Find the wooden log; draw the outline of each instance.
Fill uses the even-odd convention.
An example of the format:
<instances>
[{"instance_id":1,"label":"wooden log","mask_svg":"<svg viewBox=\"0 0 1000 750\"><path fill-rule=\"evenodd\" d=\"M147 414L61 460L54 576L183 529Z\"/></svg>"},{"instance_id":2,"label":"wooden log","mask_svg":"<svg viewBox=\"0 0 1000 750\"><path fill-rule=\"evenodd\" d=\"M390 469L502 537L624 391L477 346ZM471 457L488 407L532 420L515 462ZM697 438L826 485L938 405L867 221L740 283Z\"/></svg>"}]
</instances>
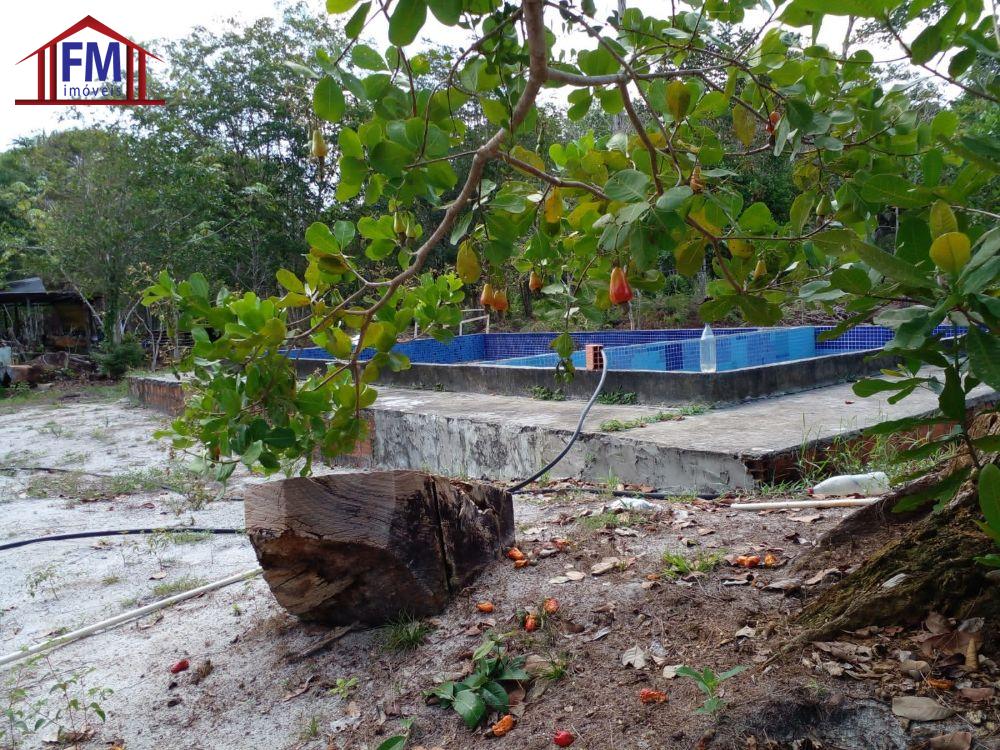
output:
<instances>
[{"instance_id":1,"label":"wooden log","mask_svg":"<svg viewBox=\"0 0 1000 750\"><path fill-rule=\"evenodd\" d=\"M495 561L515 542L511 494L486 484L460 482L415 471L383 471L288 479L247 487L245 503L246 528L270 589L283 608L303 619L332 625L381 624L402 615L422 617L441 611L455 592L467 586L483 568Z\"/></svg>"}]
</instances>

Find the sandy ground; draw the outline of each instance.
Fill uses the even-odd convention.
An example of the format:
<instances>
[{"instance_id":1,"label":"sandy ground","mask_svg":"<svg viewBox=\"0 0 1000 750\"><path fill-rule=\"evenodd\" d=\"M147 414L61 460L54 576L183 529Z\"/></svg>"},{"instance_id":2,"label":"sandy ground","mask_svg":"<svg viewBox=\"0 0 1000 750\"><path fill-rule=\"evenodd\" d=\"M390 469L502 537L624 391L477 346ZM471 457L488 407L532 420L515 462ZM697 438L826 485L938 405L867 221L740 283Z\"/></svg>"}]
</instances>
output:
<instances>
[{"instance_id":1,"label":"sandy ground","mask_svg":"<svg viewBox=\"0 0 1000 750\"><path fill-rule=\"evenodd\" d=\"M746 735L792 743L816 734L833 748L907 748L919 737L972 727L986 738L996 731L996 705L975 706L937 696L960 712L955 720L907 725L891 715L888 702L894 694L928 694L925 686L900 678L859 679L830 668L830 658L807 652L785 666L763 669L774 648L776 623L800 606L798 598L764 588L782 579L782 568L748 572L728 566L676 581L660 577L665 549L690 556L774 551L783 563L799 555L848 511L740 514L721 502L663 502L656 512L630 515L628 524L602 526L586 519L610 501L601 495L521 496L515 504L519 543L528 551L555 537L569 539L570 548L521 571L499 562L433 620L425 643L406 653L387 651L380 630L352 633L308 659L296 656L324 636L323 628L303 625L280 609L259 577L216 591L63 648L26 667L0 668L5 709L15 684L28 690L29 699L16 705L30 716L50 716L71 730L88 730L77 742L87 748L376 748L408 717L415 719L413 743L452 750L483 746L549 748L556 728L573 731L581 748L691 748L716 729L722 738L713 747L751 747ZM247 477L237 473L222 499L192 511L187 496L199 488L181 476L165 445L151 438L165 419L108 390L0 406L0 541L68 531L167 526L242 527L243 511L239 496ZM163 588L219 579L257 565L245 536L156 536L56 542L0 552L0 651L6 653L165 596ZM489 630L512 632L509 648L565 665L565 675L528 703L516 730L498 741L467 731L454 713L426 704L422 691L469 671L469 656ZM703 699L692 681L666 676L661 669L678 663L723 670L740 664L752 668L726 685L722 693L730 708L718 718L694 713ZM521 631L517 612L556 596L563 606L536 634ZM24 470L19 466L69 469L117 476L118 496L86 484L87 476ZM68 697L99 704L107 719L66 709L61 691L50 686L76 676ZM46 747L58 727L54 723L25 738L21 747ZM667 691L668 703L642 706L636 696L645 687ZM881 661L898 645L879 632L867 635ZM636 645L646 654L645 667L623 664L622 654ZM590 575L593 564L613 555L622 563L601 576ZM135 486L141 477L146 483L181 484L181 492ZM492 615L480 615L473 604L487 598L497 605ZM190 669L173 676L168 668L180 659L189 659ZM357 682L338 696L338 680ZM565 581L567 571L581 571L584 579ZM40 695L49 702L31 708Z\"/></svg>"}]
</instances>

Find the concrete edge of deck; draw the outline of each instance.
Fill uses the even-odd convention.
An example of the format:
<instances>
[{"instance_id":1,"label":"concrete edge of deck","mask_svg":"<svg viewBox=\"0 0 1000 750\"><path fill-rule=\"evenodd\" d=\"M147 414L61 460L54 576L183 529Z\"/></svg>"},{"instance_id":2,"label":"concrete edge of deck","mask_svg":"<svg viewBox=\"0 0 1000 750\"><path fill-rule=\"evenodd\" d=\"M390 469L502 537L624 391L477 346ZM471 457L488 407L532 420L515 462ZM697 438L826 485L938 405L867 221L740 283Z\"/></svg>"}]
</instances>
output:
<instances>
[{"instance_id":1,"label":"concrete edge of deck","mask_svg":"<svg viewBox=\"0 0 1000 750\"><path fill-rule=\"evenodd\" d=\"M823 356L713 373L675 371L611 370L607 376L605 389L635 393L642 404L675 405L696 403L726 404L802 391L855 379L894 366L898 360L890 355L874 356L880 349ZM486 363L464 364L411 363L410 368L399 372L383 371L379 383L385 386L525 397L534 387L561 388L568 398L587 400L593 392L599 379L599 373L579 369L571 382L555 382L552 368L497 366ZM326 369L327 360L297 359L297 372L302 378Z\"/></svg>"},{"instance_id":2,"label":"concrete edge of deck","mask_svg":"<svg viewBox=\"0 0 1000 750\"><path fill-rule=\"evenodd\" d=\"M573 431L562 426L536 425L497 418L484 418L469 413L458 415L411 408L405 409L378 402L364 413L370 427L369 436L352 454L337 458L337 465L368 469L419 469L452 476L482 479L513 479L528 476L544 465L563 448ZM590 430L583 432L576 444L553 472L553 476L605 482L613 478L626 482L648 484L666 492L719 491L752 487L757 482L794 478L803 455L819 459L834 446L866 440L863 426L855 429L832 431L792 444L761 451L724 450L714 451L665 444L645 437L640 429L612 433ZM184 385L175 379L137 376L129 379L130 394L141 403L173 416L183 411ZM970 408L980 409L1000 399L995 392L971 397ZM912 412L915 417L929 416L934 410ZM525 399L525 404L543 408L539 403Z\"/></svg>"}]
</instances>

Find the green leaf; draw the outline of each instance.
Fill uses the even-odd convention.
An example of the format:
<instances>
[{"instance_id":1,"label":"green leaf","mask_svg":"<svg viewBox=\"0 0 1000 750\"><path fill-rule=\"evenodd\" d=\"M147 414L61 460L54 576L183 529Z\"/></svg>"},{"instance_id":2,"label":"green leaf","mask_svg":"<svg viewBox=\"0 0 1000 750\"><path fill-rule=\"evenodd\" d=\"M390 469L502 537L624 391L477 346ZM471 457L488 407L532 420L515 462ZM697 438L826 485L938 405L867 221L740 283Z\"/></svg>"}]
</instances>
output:
<instances>
[{"instance_id":1,"label":"green leaf","mask_svg":"<svg viewBox=\"0 0 1000 750\"><path fill-rule=\"evenodd\" d=\"M575 348L575 344L569 333L564 332L557 337L551 342L550 346L562 359L568 359L572 354Z\"/></svg>"},{"instance_id":2,"label":"green leaf","mask_svg":"<svg viewBox=\"0 0 1000 750\"><path fill-rule=\"evenodd\" d=\"M692 277L702 268L704 261L704 241L700 238L688 240L674 248L676 270L684 276Z\"/></svg>"},{"instance_id":3,"label":"green leaf","mask_svg":"<svg viewBox=\"0 0 1000 750\"><path fill-rule=\"evenodd\" d=\"M931 126L932 135L935 137L948 138L954 135L960 122L960 118L956 112L947 109L939 112L934 116Z\"/></svg>"},{"instance_id":4,"label":"green leaf","mask_svg":"<svg viewBox=\"0 0 1000 750\"><path fill-rule=\"evenodd\" d=\"M363 146L359 135L353 130L344 126L339 133L338 140L342 156L362 160L364 156Z\"/></svg>"},{"instance_id":5,"label":"green leaf","mask_svg":"<svg viewBox=\"0 0 1000 750\"><path fill-rule=\"evenodd\" d=\"M1000 390L1000 337L984 333L973 325L966 334L965 341L969 356L969 363L971 371L983 382L996 390Z\"/></svg>"},{"instance_id":6,"label":"green leaf","mask_svg":"<svg viewBox=\"0 0 1000 750\"><path fill-rule=\"evenodd\" d=\"M632 202L642 201L646 200L650 179L647 175L634 169L624 169L612 175L605 185L605 193L613 200Z\"/></svg>"},{"instance_id":7,"label":"green leaf","mask_svg":"<svg viewBox=\"0 0 1000 750\"><path fill-rule=\"evenodd\" d=\"M388 69L382 56L375 49L363 44L357 44L352 48L351 55L352 62L356 65L367 70L382 71Z\"/></svg>"},{"instance_id":8,"label":"green leaf","mask_svg":"<svg viewBox=\"0 0 1000 750\"><path fill-rule=\"evenodd\" d=\"M902 390L910 386L922 382L920 379L911 378L893 381L889 381L875 378L865 378L854 383L853 390L855 394L861 397L868 397L881 392Z\"/></svg>"},{"instance_id":9,"label":"green leaf","mask_svg":"<svg viewBox=\"0 0 1000 750\"><path fill-rule=\"evenodd\" d=\"M941 50L942 42L941 33L936 24L925 28L913 41L910 46L911 54L911 61L916 65L921 65L929 61Z\"/></svg>"},{"instance_id":10,"label":"green leaf","mask_svg":"<svg viewBox=\"0 0 1000 750\"><path fill-rule=\"evenodd\" d=\"M429 0L429 6L434 16L443 24L447 26L453 26L457 24L461 18L462 4L462 0Z\"/></svg>"},{"instance_id":11,"label":"green leaf","mask_svg":"<svg viewBox=\"0 0 1000 750\"><path fill-rule=\"evenodd\" d=\"M402 47L408 45L414 41L426 21L427 5L426 0L399 0L390 17L388 35L392 44Z\"/></svg>"},{"instance_id":12,"label":"green leaf","mask_svg":"<svg viewBox=\"0 0 1000 750\"><path fill-rule=\"evenodd\" d=\"M786 102L787 108L786 116L792 128L798 130L806 130L812 125L814 116L813 110L807 102L799 99L790 99Z\"/></svg>"},{"instance_id":13,"label":"green leaf","mask_svg":"<svg viewBox=\"0 0 1000 750\"><path fill-rule=\"evenodd\" d=\"M774 228L775 224L768 206L762 202L756 202L747 207L739 218L739 223L740 227L749 232L756 233L762 233Z\"/></svg>"},{"instance_id":14,"label":"green leaf","mask_svg":"<svg viewBox=\"0 0 1000 750\"><path fill-rule=\"evenodd\" d=\"M483 685L480 693L486 704L491 708L497 711L502 715L507 713L509 709L509 699L506 690L497 682L491 680Z\"/></svg>"},{"instance_id":15,"label":"green leaf","mask_svg":"<svg viewBox=\"0 0 1000 750\"><path fill-rule=\"evenodd\" d=\"M747 321L755 325L770 326L781 320L782 312L779 306L769 302L762 297L758 297L741 294L737 296L737 304Z\"/></svg>"},{"instance_id":16,"label":"green leaf","mask_svg":"<svg viewBox=\"0 0 1000 750\"><path fill-rule=\"evenodd\" d=\"M840 255L854 250L861 241L854 231L846 229L829 229L812 236L812 241L816 249L828 255Z\"/></svg>"},{"instance_id":17,"label":"green leaf","mask_svg":"<svg viewBox=\"0 0 1000 750\"><path fill-rule=\"evenodd\" d=\"M481 721L486 711L486 705L482 698L474 691L466 689L460 691L455 695L453 705L454 709L462 718L469 729L475 728Z\"/></svg>"},{"instance_id":18,"label":"green leaf","mask_svg":"<svg viewBox=\"0 0 1000 750\"><path fill-rule=\"evenodd\" d=\"M324 76L317 84L314 90L313 101L313 108L316 115L322 119L331 122L338 122L344 114L346 107L345 99L339 84L330 76Z\"/></svg>"},{"instance_id":19,"label":"green leaf","mask_svg":"<svg viewBox=\"0 0 1000 750\"><path fill-rule=\"evenodd\" d=\"M990 462L981 470L978 481L979 504L985 518L987 526L996 534L1000 535L1000 467Z\"/></svg>"},{"instance_id":20,"label":"green leaf","mask_svg":"<svg viewBox=\"0 0 1000 750\"><path fill-rule=\"evenodd\" d=\"M309 245L326 254L338 254L341 250L341 246L332 233L327 225L321 222L315 222L307 228L305 235L305 240Z\"/></svg>"},{"instance_id":21,"label":"green leaf","mask_svg":"<svg viewBox=\"0 0 1000 750\"><path fill-rule=\"evenodd\" d=\"M928 417L924 418L912 417L908 417L899 419L883 422L863 430L865 435L885 435L914 429L920 427L937 425L946 423L950 421L942 417Z\"/></svg>"},{"instance_id":22,"label":"green leaf","mask_svg":"<svg viewBox=\"0 0 1000 750\"><path fill-rule=\"evenodd\" d=\"M941 200L937 200L932 204L930 209L929 224L932 238L936 238L946 233L959 231L957 220L954 213L948 204Z\"/></svg>"},{"instance_id":23,"label":"green leaf","mask_svg":"<svg viewBox=\"0 0 1000 750\"><path fill-rule=\"evenodd\" d=\"M847 16L855 16L867 18L881 18L887 10L899 4L899 0L839 0L835 3L828 0L793 0L786 10L785 15L800 13L806 11L822 15Z\"/></svg>"},{"instance_id":24,"label":"green leaf","mask_svg":"<svg viewBox=\"0 0 1000 750\"><path fill-rule=\"evenodd\" d=\"M933 289L936 285L932 277L921 272L910 264L872 245L859 241L855 246L856 251L863 261L887 278L918 288Z\"/></svg>"},{"instance_id":25,"label":"green leaf","mask_svg":"<svg viewBox=\"0 0 1000 750\"><path fill-rule=\"evenodd\" d=\"M798 194L793 201L790 210L790 217L789 224L793 234L800 234L809 216L815 201L815 195L809 192Z\"/></svg>"},{"instance_id":26,"label":"green leaf","mask_svg":"<svg viewBox=\"0 0 1000 750\"><path fill-rule=\"evenodd\" d=\"M334 226L332 234L343 252L355 237L355 230L354 226L351 222L344 220L338 220Z\"/></svg>"},{"instance_id":27,"label":"green leaf","mask_svg":"<svg viewBox=\"0 0 1000 750\"><path fill-rule=\"evenodd\" d=\"M666 211L673 211L681 207L693 194L692 189L686 185L669 188L658 199L656 203L656 208Z\"/></svg>"},{"instance_id":28,"label":"green leaf","mask_svg":"<svg viewBox=\"0 0 1000 750\"><path fill-rule=\"evenodd\" d=\"M371 8L371 0L369 0L360 5L352 16L344 26L344 32L347 37L351 39L357 39L364 26Z\"/></svg>"},{"instance_id":29,"label":"green leaf","mask_svg":"<svg viewBox=\"0 0 1000 750\"><path fill-rule=\"evenodd\" d=\"M854 267L850 268L838 268L831 274L830 281L833 286L837 288L852 294L863 295L870 291L872 285L867 273L859 268Z\"/></svg>"},{"instance_id":30,"label":"green leaf","mask_svg":"<svg viewBox=\"0 0 1000 750\"><path fill-rule=\"evenodd\" d=\"M407 737L403 735L397 735L387 739L378 746L377 750L404 750L407 741Z\"/></svg>"},{"instance_id":31,"label":"green leaf","mask_svg":"<svg viewBox=\"0 0 1000 750\"><path fill-rule=\"evenodd\" d=\"M942 414L956 421L964 420L966 413L966 407L965 394L962 388L961 377L955 368L948 368L945 372L945 385L939 396L939 406Z\"/></svg>"},{"instance_id":32,"label":"green leaf","mask_svg":"<svg viewBox=\"0 0 1000 750\"><path fill-rule=\"evenodd\" d=\"M915 185L912 181L895 174L882 174L872 175L860 183L861 196L864 200L902 208L921 208L930 202L931 194L923 188Z\"/></svg>"},{"instance_id":33,"label":"green leaf","mask_svg":"<svg viewBox=\"0 0 1000 750\"><path fill-rule=\"evenodd\" d=\"M932 500L937 500L939 507L949 501L955 494L970 472L970 468L966 467L957 471L941 481L931 486L903 498L892 508L892 513L902 513L916 510Z\"/></svg>"},{"instance_id":34,"label":"green leaf","mask_svg":"<svg viewBox=\"0 0 1000 750\"><path fill-rule=\"evenodd\" d=\"M727 316L737 304L736 295L728 295L714 299L708 300L700 305L698 312L700 319L707 323L715 322Z\"/></svg>"},{"instance_id":35,"label":"green leaf","mask_svg":"<svg viewBox=\"0 0 1000 750\"><path fill-rule=\"evenodd\" d=\"M402 177L405 168L410 161L411 153L406 147L392 141L383 140L370 150L370 160L373 168L391 178Z\"/></svg>"},{"instance_id":36,"label":"green leaf","mask_svg":"<svg viewBox=\"0 0 1000 750\"><path fill-rule=\"evenodd\" d=\"M299 293L304 293L304 286L302 281L293 273L287 269L281 268L276 273L276 279L287 291Z\"/></svg>"},{"instance_id":37,"label":"green leaf","mask_svg":"<svg viewBox=\"0 0 1000 750\"><path fill-rule=\"evenodd\" d=\"M357 2L357 0L326 0L326 4L327 12L331 14L336 14L343 13L351 9Z\"/></svg>"}]
</instances>

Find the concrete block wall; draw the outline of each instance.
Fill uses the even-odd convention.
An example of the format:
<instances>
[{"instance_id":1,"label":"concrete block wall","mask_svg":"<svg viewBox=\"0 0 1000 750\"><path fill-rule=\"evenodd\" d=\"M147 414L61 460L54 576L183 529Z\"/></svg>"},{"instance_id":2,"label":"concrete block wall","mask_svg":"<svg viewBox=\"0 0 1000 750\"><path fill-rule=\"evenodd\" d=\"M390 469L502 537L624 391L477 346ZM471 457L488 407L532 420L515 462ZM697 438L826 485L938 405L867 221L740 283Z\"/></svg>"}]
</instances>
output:
<instances>
[{"instance_id":1,"label":"concrete block wall","mask_svg":"<svg viewBox=\"0 0 1000 750\"><path fill-rule=\"evenodd\" d=\"M142 404L159 412L172 416L176 416L183 412L185 398L183 384L179 381L165 377L129 376L128 383L130 396Z\"/></svg>"}]
</instances>

